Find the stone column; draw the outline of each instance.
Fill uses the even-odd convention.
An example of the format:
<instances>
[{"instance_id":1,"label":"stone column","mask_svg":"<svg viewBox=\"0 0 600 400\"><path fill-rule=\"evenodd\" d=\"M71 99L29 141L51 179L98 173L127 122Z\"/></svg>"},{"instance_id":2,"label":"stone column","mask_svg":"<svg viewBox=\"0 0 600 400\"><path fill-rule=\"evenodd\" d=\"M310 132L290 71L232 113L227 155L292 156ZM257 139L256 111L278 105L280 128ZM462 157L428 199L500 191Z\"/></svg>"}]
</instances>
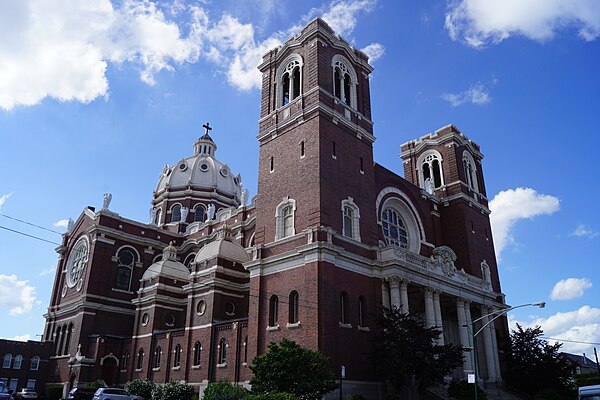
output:
<instances>
[{"instance_id":1,"label":"stone column","mask_svg":"<svg viewBox=\"0 0 600 400\"><path fill-rule=\"evenodd\" d=\"M487 371L487 377L488 381L494 382L496 379L495 365L494 350L492 342L492 337L490 327L491 323L489 326L485 326L489 322L489 317L483 317L481 320L481 325L486 327L482 329L481 335L483 335L483 340L485 355ZM490 312L488 308L482 305L481 310L482 316L486 315Z\"/></svg>"},{"instance_id":2,"label":"stone column","mask_svg":"<svg viewBox=\"0 0 600 400\"><path fill-rule=\"evenodd\" d=\"M388 287L386 284L386 280L384 279L382 279L382 303L384 307L389 308L390 308L389 291Z\"/></svg>"},{"instance_id":3,"label":"stone column","mask_svg":"<svg viewBox=\"0 0 600 400\"><path fill-rule=\"evenodd\" d=\"M466 349L463 354L464 354L464 360L463 369L465 376L469 373L473 373L472 354L472 350L468 349L472 347L470 336L470 328L466 327L467 322L465 312L465 300L458 297L457 302L457 312L458 326L460 338L460 343L462 347Z\"/></svg>"},{"instance_id":4,"label":"stone column","mask_svg":"<svg viewBox=\"0 0 600 400\"><path fill-rule=\"evenodd\" d=\"M397 277L391 277L389 281L390 283L391 301L391 305L400 308L401 303L400 299L399 286L399 278Z\"/></svg>"},{"instance_id":5,"label":"stone column","mask_svg":"<svg viewBox=\"0 0 600 400\"><path fill-rule=\"evenodd\" d=\"M496 374L496 379L497 383L502 381L501 370L499 362L498 346L497 341L496 334L495 325L493 322L490 327L492 335L492 343L494 351L494 358Z\"/></svg>"},{"instance_id":6,"label":"stone column","mask_svg":"<svg viewBox=\"0 0 600 400\"><path fill-rule=\"evenodd\" d=\"M426 287L424 290L425 312L425 316L426 326L429 328L436 326L436 321L434 308L433 295L433 289Z\"/></svg>"},{"instance_id":7,"label":"stone column","mask_svg":"<svg viewBox=\"0 0 600 400\"><path fill-rule=\"evenodd\" d=\"M433 296L433 300L435 319L435 323L436 327L442 331L439 336L438 343L440 345L444 345L443 326L441 311L440 298L440 290L434 290Z\"/></svg>"},{"instance_id":8,"label":"stone column","mask_svg":"<svg viewBox=\"0 0 600 400\"><path fill-rule=\"evenodd\" d=\"M400 285L400 294L401 312L407 314L409 313L409 309L408 290L408 281L409 280L403 279Z\"/></svg>"}]
</instances>

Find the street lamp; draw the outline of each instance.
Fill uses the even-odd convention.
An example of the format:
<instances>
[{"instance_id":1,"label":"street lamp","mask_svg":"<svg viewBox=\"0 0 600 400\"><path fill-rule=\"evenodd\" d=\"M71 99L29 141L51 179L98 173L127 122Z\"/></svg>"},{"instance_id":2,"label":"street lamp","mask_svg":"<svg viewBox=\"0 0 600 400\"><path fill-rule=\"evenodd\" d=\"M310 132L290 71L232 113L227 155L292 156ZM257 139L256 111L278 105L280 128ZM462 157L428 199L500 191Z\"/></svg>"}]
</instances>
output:
<instances>
[{"instance_id":1,"label":"street lamp","mask_svg":"<svg viewBox=\"0 0 600 400\"><path fill-rule=\"evenodd\" d=\"M541 308L544 308L546 303L544 302L538 302L534 303L528 303L493 311L476 319L472 321L470 325L463 325L470 330L472 341L472 348L473 352L472 357L472 366L474 371L475 383L474 381L475 395L475 400L477 400L478 396L477 379L477 361L476 340L476 336L484 330L484 329L498 318L502 316L515 309L529 306L533 306ZM475 332L473 324L491 316L495 316L485 323L480 329Z\"/></svg>"}]
</instances>

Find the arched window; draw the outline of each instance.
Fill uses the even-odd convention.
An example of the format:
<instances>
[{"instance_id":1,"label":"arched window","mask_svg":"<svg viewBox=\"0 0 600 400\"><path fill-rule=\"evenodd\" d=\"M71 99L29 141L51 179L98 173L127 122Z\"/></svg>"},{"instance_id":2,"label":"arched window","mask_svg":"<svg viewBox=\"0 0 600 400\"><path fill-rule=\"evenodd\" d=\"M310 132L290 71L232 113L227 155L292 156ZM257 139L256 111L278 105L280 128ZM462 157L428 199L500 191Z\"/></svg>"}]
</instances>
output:
<instances>
[{"instance_id":1,"label":"arched window","mask_svg":"<svg viewBox=\"0 0 600 400\"><path fill-rule=\"evenodd\" d=\"M3 364L2 368L10 368L11 366L12 358L12 354L10 353L6 353L3 359Z\"/></svg>"},{"instance_id":2,"label":"arched window","mask_svg":"<svg viewBox=\"0 0 600 400\"><path fill-rule=\"evenodd\" d=\"M161 220L162 213L162 209L159 208L156 212L155 221L153 222L157 225L159 225Z\"/></svg>"},{"instance_id":3,"label":"arched window","mask_svg":"<svg viewBox=\"0 0 600 400\"><path fill-rule=\"evenodd\" d=\"M178 204L177 204L173 206L171 210L171 222L177 222L181 221L181 206Z\"/></svg>"},{"instance_id":4,"label":"arched window","mask_svg":"<svg viewBox=\"0 0 600 400\"><path fill-rule=\"evenodd\" d=\"M13 365L13 369L20 369L22 364L23 356L20 354L19 354L15 356Z\"/></svg>"},{"instance_id":5,"label":"arched window","mask_svg":"<svg viewBox=\"0 0 600 400\"><path fill-rule=\"evenodd\" d=\"M143 364L144 352L142 348L140 348L137 354L137 363L136 367L139 371L140 370L143 368Z\"/></svg>"},{"instance_id":6,"label":"arched window","mask_svg":"<svg viewBox=\"0 0 600 400\"><path fill-rule=\"evenodd\" d=\"M248 336L245 336L245 338L243 344L244 348L244 352L243 363L247 364L248 350Z\"/></svg>"},{"instance_id":7,"label":"arched window","mask_svg":"<svg viewBox=\"0 0 600 400\"><path fill-rule=\"evenodd\" d=\"M121 364L121 368L122 370L126 370L128 366L129 353L126 351L125 350L122 356Z\"/></svg>"},{"instance_id":8,"label":"arched window","mask_svg":"<svg viewBox=\"0 0 600 400\"><path fill-rule=\"evenodd\" d=\"M219 343L219 356L218 358L219 364L226 364L227 350L227 346L228 346L226 338L222 338Z\"/></svg>"},{"instance_id":9,"label":"arched window","mask_svg":"<svg viewBox=\"0 0 600 400\"><path fill-rule=\"evenodd\" d=\"M343 234L344 236L360 241L360 215L358 207L354 202L352 197L348 197L348 198L342 201Z\"/></svg>"},{"instance_id":10,"label":"arched window","mask_svg":"<svg viewBox=\"0 0 600 400\"><path fill-rule=\"evenodd\" d=\"M295 216L296 204L295 200L287 197L276 207L276 235L275 240L281 239L287 237L295 235Z\"/></svg>"},{"instance_id":11,"label":"arched window","mask_svg":"<svg viewBox=\"0 0 600 400\"><path fill-rule=\"evenodd\" d=\"M39 368L40 358L39 356L35 356L31 358L30 370L38 370Z\"/></svg>"},{"instance_id":12,"label":"arched window","mask_svg":"<svg viewBox=\"0 0 600 400\"><path fill-rule=\"evenodd\" d=\"M205 210L203 205L197 204L194 213L194 222L204 222L206 219L205 214Z\"/></svg>"},{"instance_id":13,"label":"arched window","mask_svg":"<svg viewBox=\"0 0 600 400\"><path fill-rule=\"evenodd\" d=\"M397 246L403 248L408 248L409 244L409 240L405 222L397 211L391 208L384 209L381 220L383 231L387 244Z\"/></svg>"},{"instance_id":14,"label":"arched window","mask_svg":"<svg viewBox=\"0 0 600 400\"><path fill-rule=\"evenodd\" d=\"M270 327L274 327L278 325L278 298L276 295L272 295L269 302L269 325Z\"/></svg>"},{"instance_id":15,"label":"arched window","mask_svg":"<svg viewBox=\"0 0 600 400\"><path fill-rule=\"evenodd\" d=\"M117 257L118 264L116 277L115 288L117 289L129 291L130 289L131 279L134 265L137 260L137 255L135 251L131 248L126 247L119 250Z\"/></svg>"},{"instance_id":16,"label":"arched window","mask_svg":"<svg viewBox=\"0 0 600 400\"><path fill-rule=\"evenodd\" d=\"M153 362L153 368L160 368L162 351L160 346L158 346L155 351L154 353Z\"/></svg>"},{"instance_id":17,"label":"arched window","mask_svg":"<svg viewBox=\"0 0 600 400\"><path fill-rule=\"evenodd\" d=\"M366 326L365 321L366 323L365 315L366 317L366 301L363 295L359 297L358 306L358 311L359 309L358 318L358 326L362 327Z\"/></svg>"},{"instance_id":18,"label":"arched window","mask_svg":"<svg viewBox=\"0 0 600 400\"><path fill-rule=\"evenodd\" d=\"M302 65L302 59L298 54L293 54L281 64L277 71L278 78L277 82L279 89L277 95L277 105L278 107L286 105L299 97L301 93L302 81L301 71Z\"/></svg>"},{"instance_id":19,"label":"arched window","mask_svg":"<svg viewBox=\"0 0 600 400\"><path fill-rule=\"evenodd\" d=\"M298 323L299 319L299 296L297 291L292 291L289 296L289 309L288 322L291 324Z\"/></svg>"},{"instance_id":20,"label":"arched window","mask_svg":"<svg viewBox=\"0 0 600 400\"><path fill-rule=\"evenodd\" d=\"M347 59L340 55L335 55L332 60L333 74L333 93L335 97L348 106L356 108L356 88L357 78L355 70L352 68L350 63Z\"/></svg>"},{"instance_id":21,"label":"arched window","mask_svg":"<svg viewBox=\"0 0 600 400\"><path fill-rule=\"evenodd\" d=\"M68 328L67 329L67 334L65 342L65 346L63 352L63 354L70 354L69 352L71 339L73 328L73 323L70 323Z\"/></svg>"},{"instance_id":22,"label":"arched window","mask_svg":"<svg viewBox=\"0 0 600 400\"><path fill-rule=\"evenodd\" d=\"M65 340L67 327L65 323L60 330L60 340L56 349L56 355L62 355L62 352L64 348L64 342Z\"/></svg>"},{"instance_id":23,"label":"arched window","mask_svg":"<svg viewBox=\"0 0 600 400\"><path fill-rule=\"evenodd\" d=\"M348 295L344 290L340 295L340 324L348 324Z\"/></svg>"},{"instance_id":24,"label":"arched window","mask_svg":"<svg viewBox=\"0 0 600 400\"><path fill-rule=\"evenodd\" d=\"M179 367L180 367L181 361L181 346L178 344L177 344L174 351L174 357L173 366L174 368Z\"/></svg>"},{"instance_id":25,"label":"arched window","mask_svg":"<svg viewBox=\"0 0 600 400\"><path fill-rule=\"evenodd\" d=\"M477 192L479 191L476 172L477 172L476 165L470 153L465 150L462 158L465 177L465 182L469 188Z\"/></svg>"},{"instance_id":26,"label":"arched window","mask_svg":"<svg viewBox=\"0 0 600 400\"><path fill-rule=\"evenodd\" d=\"M190 253L185 259L184 264L188 269L190 272L192 269L192 263L194 262L196 253Z\"/></svg>"},{"instance_id":27,"label":"arched window","mask_svg":"<svg viewBox=\"0 0 600 400\"><path fill-rule=\"evenodd\" d=\"M196 342L194 346L193 363L194 366L199 366L201 362L201 357L202 347L200 342Z\"/></svg>"},{"instance_id":28,"label":"arched window","mask_svg":"<svg viewBox=\"0 0 600 400\"><path fill-rule=\"evenodd\" d=\"M434 188L438 188L443 185L442 162L441 156L436 150L425 151L419 158L417 162L421 171L421 187L427 190L427 189L430 184Z\"/></svg>"}]
</instances>

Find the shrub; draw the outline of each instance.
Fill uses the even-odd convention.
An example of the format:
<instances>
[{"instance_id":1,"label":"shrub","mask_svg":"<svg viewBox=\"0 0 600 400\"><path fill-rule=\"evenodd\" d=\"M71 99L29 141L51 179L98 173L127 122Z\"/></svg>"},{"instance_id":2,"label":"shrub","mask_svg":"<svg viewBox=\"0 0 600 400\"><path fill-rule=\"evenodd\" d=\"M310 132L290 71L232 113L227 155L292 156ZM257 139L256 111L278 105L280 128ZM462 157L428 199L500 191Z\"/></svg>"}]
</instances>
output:
<instances>
[{"instance_id":1,"label":"shrub","mask_svg":"<svg viewBox=\"0 0 600 400\"><path fill-rule=\"evenodd\" d=\"M45 386L44 393L45 395L48 400L59 400L62 398L63 390L63 385L61 384L48 384Z\"/></svg>"},{"instance_id":2,"label":"shrub","mask_svg":"<svg viewBox=\"0 0 600 400\"><path fill-rule=\"evenodd\" d=\"M298 400L297 396L291 393L279 392L275 392L267 394L251 394L247 396L245 400Z\"/></svg>"},{"instance_id":3,"label":"shrub","mask_svg":"<svg viewBox=\"0 0 600 400\"><path fill-rule=\"evenodd\" d=\"M219 381L221 382L210 383L207 387L204 392L203 400L236 400L245 399L248 395L247 391L242 388L238 386L225 381Z\"/></svg>"},{"instance_id":4,"label":"shrub","mask_svg":"<svg viewBox=\"0 0 600 400\"><path fill-rule=\"evenodd\" d=\"M84 388L95 389L106 387L105 382L101 380L97 380L93 382L89 382L84 385Z\"/></svg>"},{"instance_id":5,"label":"shrub","mask_svg":"<svg viewBox=\"0 0 600 400\"><path fill-rule=\"evenodd\" d=\"M192 400L193 391L192 387L185 384L173 381L171 381L165 384L155 385L152 394L152 400Z\"/></svg>"},{"instance_id":6,"label":"shrub","mask_svg":"<svg viewBox=\"0 0 600 400\"><path fill-rule=\"evenodd\" d=\"M130 395L136 395L141 397L145 400L150 400L152 397L152 393L155 386L155 383L147 379L146 380L136 379L126 384L125 388Z\"/></svg>"},{"instance_id":7,"label":"shrub","mask_svg":"<svg viewBox=\"0 0 600 400\"><path fill-rule=\"evenodd\" d=\"M473 385L466 382L467 381L461 380L463 381L454 381L450 383L448 390L448 395L457 400L468 400L475 399L475 395ZM477 387L478 393L477 398L480 400L486 400L487 398L486 394L482 389Z\"/></svg>"}]
</instances>

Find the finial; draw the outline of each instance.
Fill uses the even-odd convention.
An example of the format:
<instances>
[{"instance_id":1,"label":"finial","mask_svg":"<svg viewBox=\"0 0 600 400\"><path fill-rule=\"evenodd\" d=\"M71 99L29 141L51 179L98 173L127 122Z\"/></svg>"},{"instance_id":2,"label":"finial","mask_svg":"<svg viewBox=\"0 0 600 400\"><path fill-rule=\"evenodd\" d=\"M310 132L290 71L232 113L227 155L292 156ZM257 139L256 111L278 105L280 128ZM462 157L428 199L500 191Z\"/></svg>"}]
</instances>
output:
<instances>
[{"instance_id":1,"label":"finial","mask_svg":"<svg viewBox=\"0 0 600 400\"><path fill-rule=\"evenodd\" d=\"M208 122L206 123L201 127L205 128L205 134L207 134L208 136L209 131L213 129L212 126L211 128Z\"/></svg>"}]
</instances>

